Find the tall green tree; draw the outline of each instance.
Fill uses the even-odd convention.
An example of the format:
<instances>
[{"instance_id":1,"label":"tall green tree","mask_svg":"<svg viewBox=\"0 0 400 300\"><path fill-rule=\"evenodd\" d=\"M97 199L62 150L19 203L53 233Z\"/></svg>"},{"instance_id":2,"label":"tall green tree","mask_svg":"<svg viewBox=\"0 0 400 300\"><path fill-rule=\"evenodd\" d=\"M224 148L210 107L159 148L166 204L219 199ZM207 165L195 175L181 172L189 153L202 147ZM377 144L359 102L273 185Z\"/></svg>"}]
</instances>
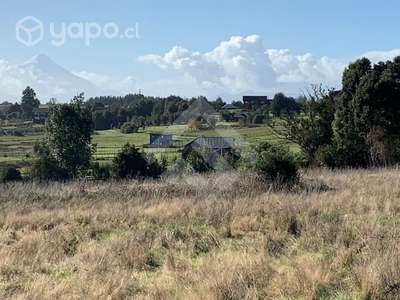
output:
<instances>
[{"instance_id":1,"label":"tall green tree","mask_svg":"<svg viewBox=\"0 0 400 300\"><path fill-rule=\"evenodd\" d=\"M226 105L226 102L223 101L221 97L218 97L215 101L211 101L210 103L213 108L214 109L218 111L222 109L221 108L225 105Z\"/></svg>"},{"instance_id":2,"label":"tall green tree","mask_svg":"<svg viewBox=\"0 0 400 300\"><path fill-rule=\"evenodd\" d=\"M298 144L309 158L313 159L318 151L325 151L327 146L332 145L333 133L332 124L334 120L335 112L335 106L334 99L332 95L332 90L328 89L324 89L321 85L312 85L304 95L304 107L307 114L305 117L300 117L294 114L285 114L281 117L285 122L284 124L286 128L286 138Z\"/></svg>"},{"instance_id":3,"label":"tall green tree","mask_svg":"<svg viewBox=\"0 0 400 300\"><path fill-rule=\"evenodd\" d=\"M342 165L353 166L364 166L380 164L394 164L399 158L400 126L399 122L400 116L400 57L396 57L393 61L381 62L372 66L370 60L363 58L351 64L343 73L343 93L335 124L335 140L338 152L338 160Z\"/></svg>"},{"instance_id":4,"label":"tall green tree","mask_svg":"<svg viewBox=\"0 0 400 300\"><path fill-rule=\"evenodd\" d=\"M40 105L40 101L37 99L35 91L29 86L24 89L22 93L21 104L20 106L22 111L23 117L26 119L32 119L33 117L33 110L34 108L38 108Z\"/></svg>"},{"instance_id":5,"label":"tall green tree","mask_svg":"<svg viewBox=\"0 0 400 300\"><path fill-rule=\"evenodd\" d=\"M285 94L284 94L280 92L280 93L275 94L272 103L272 110L275 116L281 116L281 113L284 111L288 113L300 113L300 108L301 108L300 104L296 102L294 98L290 97L286 97Z\"/></svg>"},{"instance_id":6,"label":"tall green tree","mask_svg":"<svg viewBox=\"0 0 400 300\"><path fill-rule=\"evenodd\" d=\"M371 63L368 58L362 58L351 64L344 70L342 81L342 87L343 85L341 100L338 110L335 122L335 138L336 146L338 151L337 158L339 165L358 166L365 165L367 155L365 142L361 134L361 127L367 124L362 124L362 120L368 121L366 114L368 106L364 105L362 97L358 91L359 88L363 81L372 68Z\"/></svg>"},{"instance_id":7,"label":"tall green tree","mask_svg":"<svg viewBox=\"0 0 400 300\"><path fill-rule=\"evenodd\" d=\"M231 104L241 109L243 109L243 102L241 101L232 101L232 103Z\"/></svg>"},{"instance_id":8,"label":"tall green tree","mask_svg":"<svg viewBox=\"0 0 400 300\"><path fill-rule=\"evenodd\" d=\"M92 114L90 110L83 105L84 95L83 93L73 98L69 104L58 104L50 106L50 112L48 120L46 124L45 145L49 150L49 154L56 162L59 167L66 170L69 178L74 178L88 170L90 166L95 149L95 145L92 142L92 136L94 131L93 126Z\"/></svg>"}]
</instances>

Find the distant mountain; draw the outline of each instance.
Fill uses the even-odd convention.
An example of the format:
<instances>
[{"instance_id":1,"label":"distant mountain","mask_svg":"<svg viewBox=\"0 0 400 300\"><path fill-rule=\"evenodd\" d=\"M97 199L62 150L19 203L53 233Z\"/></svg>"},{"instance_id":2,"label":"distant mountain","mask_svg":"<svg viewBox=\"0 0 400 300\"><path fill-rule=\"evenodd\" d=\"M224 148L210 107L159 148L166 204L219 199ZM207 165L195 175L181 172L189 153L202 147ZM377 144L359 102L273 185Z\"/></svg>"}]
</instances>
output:
<instances>
[{"instance_id":1,"label":"distant mountain","mask_svg":"<svg viewBox=\"0 0 400 300\"><path fill-rule=\"evenodd\" d=\"M18 67L23 69L27 72L33 77L40 81L45 80L51 80L51 82L60 84L69 85L73 88L77 88L80 86L89 86L93 89L92 83L84 79L73 74L60 66L44 54L40 54L35 56Z\"/></svg>"},{"instance_id":2,"label":"distant mountain","mask_svg":"<svg viewBox=\"0 0 400 300\"><path fill-rule=\"evenodd\" d=\"M111 92L107 93L106 91L100 90L91 82L72 73L56 63L44 54L38 54L19 66L23 71L42 102L48 101L52 97L61 98L57 100L62 102L67 101L80 92L84 92L86 97L109 94L114 94Z\"/></svg>"}]
</instances>

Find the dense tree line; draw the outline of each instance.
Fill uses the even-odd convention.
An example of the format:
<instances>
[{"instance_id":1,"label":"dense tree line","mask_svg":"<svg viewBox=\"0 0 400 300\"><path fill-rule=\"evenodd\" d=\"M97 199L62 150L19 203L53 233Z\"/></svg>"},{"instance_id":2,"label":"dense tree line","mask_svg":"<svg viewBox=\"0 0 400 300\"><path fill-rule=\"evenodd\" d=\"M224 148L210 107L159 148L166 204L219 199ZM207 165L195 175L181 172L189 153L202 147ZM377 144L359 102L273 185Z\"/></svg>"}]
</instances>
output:
<instances>
[{"instance_id":1,"label":"dense tree line","mask_svg":"<svg viewBox=\"0 0 400 300\"><path fill-rule=\"evenodd\" d=\"M220 109L225 103L219 98L214 101L208 101L204 96L188 99L173 95L166 97L149 97L138 94L129 94L124 97L102 97L90 98L85 104L92 109L94 126L96 130L103 130L113 128L119 128L125 123L131 123L137 127L154 125L155 126L172 124L178 120L185 123L198 112L202 113ZM208 103L209 107L197 107L197 105L201 106L204 102Z\"/></svg>"},{"instance_id":2,"label":"dense tree line","mask_svg":"<svg viewBox=\"0 0 400 300\"><path fill-rule=\"evenodd\" d=\"M319 165L325 165L331 167L353 167L388 166L400 163L400 57L396 57L393 61L382 62L372 65L369 59L363 58L349 65L344 71L342 81L343 88L338 99L337 93L314 86L306 98L307 116L303 118L289 114L285 116L288 132L288 138L299 144L311 163Z\"/></svg>"},{"instance_id":3,"label":"dense tree line","mask_svg":"<svg viewBox=\"0 0 400 300\"><path fill-rule=\"evenodd\" d=\"M154 125L155 126L172 124L176 122L186 123L192 118L205 113L211 113L219 111L223 120L230 122L235 121L234 112L227 110L222 110L222 107L227 104L223 99L219 97L212 101L203 96L189 98L183 98L179 96L171 95L167 97L159 97L145 96L141 94L128 94L125 96L103 96L90 98L83 104L93 112L93 121L95 130L105 130L113 128L121 128L123 124L128 123L122 131L128 133L136 132L139 127ZM20 119L31 120L33 116L31 111L41 105L34 90L29 86L23 91L20 103L11 104L5 101L2 105L8 109L0 110L0 119L5 120ZM273 112L276 116L280 116L282 112L293 112L300 113L301 104L298 100L291 97L287 97L282 93L278 93L273 98L272 105L259 108L253 111L255 114L260 113ZM243 109L243 101L233 101L232 104L238 108ZM57 103L56 98L52 98L45 104L52 105Z\"/></svg>"}]
</instances>

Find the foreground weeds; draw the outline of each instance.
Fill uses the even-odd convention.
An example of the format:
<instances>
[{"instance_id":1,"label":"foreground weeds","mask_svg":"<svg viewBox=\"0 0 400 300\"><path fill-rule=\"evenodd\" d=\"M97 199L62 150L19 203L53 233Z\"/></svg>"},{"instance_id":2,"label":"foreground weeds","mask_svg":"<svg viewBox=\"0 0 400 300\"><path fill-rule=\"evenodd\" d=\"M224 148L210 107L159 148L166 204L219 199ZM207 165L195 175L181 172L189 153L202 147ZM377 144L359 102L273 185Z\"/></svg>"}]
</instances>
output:
<instances>
[{"instance_id":1,"label":"foreground weeds","mask_svg":"<svg viewBox=\"0 0 400 300\"><path fill-rule=\"evenodd\" d=\"M38 184L30 183L0 186L0 299L397 299L400 292L400 179L398 170L352 171L331 172L322 170L305 172L302 185L290 191L280 192L265 185L247 173L229 184L229 176L192 177L187 180L172 179L154 182Z\"/></svg>"}]
</instances>

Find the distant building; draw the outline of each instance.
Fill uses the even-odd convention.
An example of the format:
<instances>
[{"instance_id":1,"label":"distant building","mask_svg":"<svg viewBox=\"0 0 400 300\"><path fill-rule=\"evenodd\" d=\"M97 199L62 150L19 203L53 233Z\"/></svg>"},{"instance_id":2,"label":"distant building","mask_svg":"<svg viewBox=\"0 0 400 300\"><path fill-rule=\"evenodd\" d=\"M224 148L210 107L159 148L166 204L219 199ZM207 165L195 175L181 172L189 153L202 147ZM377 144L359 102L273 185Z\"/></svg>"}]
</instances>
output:
<instances>
[{"instance_id":1,"label":"distant building","mask_svg":"<svg viewBox=\"0 0 400 300\"><path fill-rule=\"evenodd\" d=\"M265 105L271 105L272 101L272 99L268 99L268 96L243 96L243 100L244 108L247 110L256 109L261 107Z\"/></svg>"},{"instance_id":2,"label":"distant building","mask_svg":"<svg viewBox=\"0 0 400 300\"><path fill-rule=\"evenodd\" d=\"M150 140L149 147L154 148L169 148L173 146L173 136L172 134L156 133L150 133Z\"/></svg>"},{"instance_id":3,"label":"distant building","mask_svg":"<svg viewBox=\"0 0 400 300\"><path fill-rule=\"evenodd\" d=\"M34 124L45 124L47 117L48 119L49 113L49 108L34 108L33 111L33 120L32 120Z\"/></svg>"},{"instance_id":4,"label":"distant building","mask_svg":"<svg viewBox=\"0 0 400 300\"><path fill-rule=\"evenodd\" d=\"M203 148L207 149L211 149L213 153L214 153L221 155L230 154L233 147L234 142L234 138L232 137L198 137L193 140L185 145L185 150L195 149L199 149Z\"/></svg>"},{"instance_id":5,"label":"distant building","mask_svg":"<svg viewBox=\"0 0 400 300\"><path fill-rule=\"evenodd\" d=\"M240 108L232 104L227 104L223 106L222 105L221 109L226 110L239 110Z\"/></svg>"},{"instance_id":6,"label":"distant building","mask_svg":"<svg viewBox=\"0 0 400 300\"><path fill-rule=\"evenodd\" d=\"M234 121L238 121L242 119L243 120L245 120L252 116L250 113L246 112L239 112L237 113L232 117L236 120Z\"/></svg>"}]
</instances>

